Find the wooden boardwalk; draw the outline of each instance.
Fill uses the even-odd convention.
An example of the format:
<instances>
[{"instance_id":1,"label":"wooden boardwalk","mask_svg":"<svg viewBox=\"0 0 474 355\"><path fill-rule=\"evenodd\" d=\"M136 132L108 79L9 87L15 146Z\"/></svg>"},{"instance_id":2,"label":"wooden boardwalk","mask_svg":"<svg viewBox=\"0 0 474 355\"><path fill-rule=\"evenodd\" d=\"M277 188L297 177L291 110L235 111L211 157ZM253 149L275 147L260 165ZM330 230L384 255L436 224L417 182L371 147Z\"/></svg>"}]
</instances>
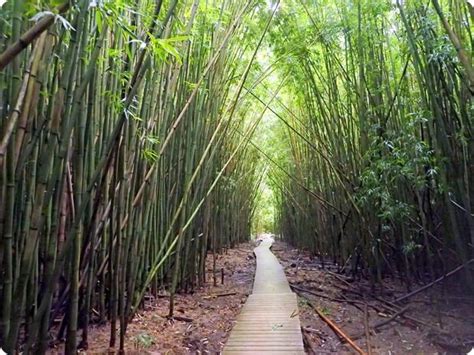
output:
<instances>
[{"instance_id":1,"label":"wooden boardwalk","mask_svg":"<svg viewBox=\"0 0 474 355\"><path fill-rule=\"evenodd\" d=\"M277 259L269 249L272 243L271 239L267 237L254 251L257 258L257 267L253 290L237 319L236 323L224 348L223 354L305 354L304 349L298 313L297 297L291 290L282 267Z\"/></svg>"}]
</instances>

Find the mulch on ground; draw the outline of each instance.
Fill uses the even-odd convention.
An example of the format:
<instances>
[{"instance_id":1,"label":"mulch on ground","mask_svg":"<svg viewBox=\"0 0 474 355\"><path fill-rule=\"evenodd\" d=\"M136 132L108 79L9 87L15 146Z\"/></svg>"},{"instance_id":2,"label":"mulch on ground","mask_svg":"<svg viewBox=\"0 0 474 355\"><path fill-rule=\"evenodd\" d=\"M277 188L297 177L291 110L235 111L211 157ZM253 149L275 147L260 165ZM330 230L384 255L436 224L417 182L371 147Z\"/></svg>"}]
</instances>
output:
<instances>
[{"instance_id":1,"label":"mulch on ground","mask_svg":"<svg viewBox=\"0 0 474 355\"><path fill-rule=\"evenodd\" d=\"M306 252L299 251L281 242L276 242L272 249L284 267L288 279L294 290L298 295L301 322L306 349L310 353L322 354L327 353L347 354L355 352L354 348L345 343L341 339L316 312L315 308L353 340L362 351L369 353L367 340L369 340L371 354L466 354L474 345L474 299L463 293L454 280L443 282L409 299L405 302L392 305L391 301L407 293L406 287L395 280L385 280L383 286L374 293L367 280L355 280L337 273L337 267L329 263L323 268L319 260ZM422 285L413 285L414 290ZM371 331L366 337L366 329Z\"/></svg>"},{"instance_id":2,"label":"mulch on ground","mask_svg":"<svg viewBox=\"0 0 474 355\"><path fill-rule=\"evenodd\" d=\"M144 310L137 314L128 327L126 339L126 353L190 354L215 354L221 352L234 324L235 319L251 291L255 269L255 261L252 250L256 246L251 243L243 243L237 247L229 250L224 254L218 256L216 264L217 276L217 286L213 286L212 259L212 253L207 259L207 284L191 294L178 294L175 298L175 314L177 319L168 319L169 301L168 297L160 297L147 302ZM97 327L90 329L90 339L88 353L107 353L110 329L110 325ZM224 269L224 284L221 284L221 269Z\"/></svg>"},{"instance_id":3,"label":"mulch on ground","mask_svg":"<svg viewBox=\"0 0 474 355\"><path fill-rule=\"evenodd\" d=\"M301 324L306 351L311 354L335 353L340 354L352 354L356 351L349 345L317 314L316 309L352 340L364 352L373 354L464 354L474 346L474 298L462 293L462 289L453 279L441 283L401 303L393 305L391 301L407 293L406 287L396 280L384 280L384 286L374 292L366 280L354 280L337 272L337 266L326 262L324 269L319 259L277 241L272 248L284 268L290 284L298 295ZM176 296L175 314L179 320L167 319L169 301L166 296L150 300L130 324L127 332L126 353L183 354L216 354L222 351L236 318L252 289L255 269L255 261L252 251L255 245L251 243L244 243L217 258L217 286L213 286L212 265L212 254L207 259L207 284L192 294L180 294ZM98 326L91 329L88 353L108 353L109 326ZM220 284L220 269L224 268L224 285ZM414 290L422 285L413 285Z\"/></svg>"}]
</instances>

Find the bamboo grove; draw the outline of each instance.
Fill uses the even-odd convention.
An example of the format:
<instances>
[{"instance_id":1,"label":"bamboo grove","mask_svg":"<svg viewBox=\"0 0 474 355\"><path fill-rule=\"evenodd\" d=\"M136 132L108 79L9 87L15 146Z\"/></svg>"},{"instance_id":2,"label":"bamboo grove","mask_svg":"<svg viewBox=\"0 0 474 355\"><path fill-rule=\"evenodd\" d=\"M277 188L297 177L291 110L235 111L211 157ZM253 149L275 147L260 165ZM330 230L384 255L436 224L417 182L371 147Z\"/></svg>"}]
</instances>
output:
<instances>
[{"instance_id":1,"label":"bamboo grove","mask_svg":"<svg viewBox=\"0 0 474 355\"><path fill-rule=\"evenodd\" d=\"M109 324L111 348L123 349L127 325L147 297L167 289L170 300L169 316L173 317L175 293L192 290L206 282L206 258L249 238L252 226L269 226L257 209L262 186L271 187L275 201L265 218L275 213L275 228L288 242L338 264L339 270L370 278L373 285L382 284L384 276L398 277L409 285L414 281L432 279L474 259L472 94L474 89L474 70L472 66L474 8L466 0L283 0L113 0L10 0L0 6L0 345L8 352L45 353L51 342L65 341L65 353L75 353L78 347L87 348L90 324ZM464 267L464 281L472 286L472 269ZM268 191L261 203L270 204ZM267 125L269 116L278 124Z\"/></svg>"},{"instance_id":2,"label":"bamboo grove","mask_svg":"<svg viewBox=\"0 0 474 355\"><path fill-rule=\"evenodd\" d=\"M274 164L270 175L277 199L277 227L286 240L301 248L306 248L338 265L340 270L370 277L374 285L386 276L400 277L408 285L415 280L430 280L474 258L473 185L474 181L473 158L474 151L472 98L474 81L472 64L474 11L469 1L320 1L316 3L299 0L290 2L282 8L276 21L271 44L277 57L282 56L279 75L288 75L291 79L286 89L288 99L280 102L277 109L284 132L277 137L286 140L290 154L280 154L280 165ZM466 287L472 286L472 270L464 268Z\"/></svg>"},{"instance_id":3,"label":"bamboo grove","mask_svg":"<svg viewBox=\"0 0 474 355\"><path fill-rule=\"evenodd\" d=\"M89 324L110 322L110 347L124 348L124 337L128 322L143 303L144 297L166 288L171 298L170 316L173 316L173 295L182 290L189 291L206 281L205 259L208 251L216 253L249 238L256 191L263 174L255 167L256 153L247 142L259 119L249 123L242 117L251 110L257 119L267 108L241 104L242 93L264 32L248 33L243 24L258 10L254 1L210 1L144 0L43 2L16 0L4 4L0 13L0 233L1 237L0 252L0 342L4 350L44 353L53 340L66 341L65 353L75 353L77 347L87 348ZM248 40L248 47L241 44L245 35Z\"/></svg>"}]
</instances>

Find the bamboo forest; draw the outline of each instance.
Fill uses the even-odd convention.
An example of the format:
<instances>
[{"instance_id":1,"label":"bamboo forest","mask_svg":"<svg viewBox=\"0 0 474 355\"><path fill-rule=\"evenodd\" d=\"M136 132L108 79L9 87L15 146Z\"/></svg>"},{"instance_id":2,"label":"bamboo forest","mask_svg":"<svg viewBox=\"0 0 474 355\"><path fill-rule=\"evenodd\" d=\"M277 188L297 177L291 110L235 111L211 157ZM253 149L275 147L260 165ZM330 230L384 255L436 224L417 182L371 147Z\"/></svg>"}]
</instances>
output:
<instances>
[{"instance_id":1,"label":"bamboo forest","mask_svg":"<svg viewBox=\"0 0 474 355\"><path fill-rule=\"evenodd\" d=\"M0 354L144 353L149 354L342 354L467 354L474 346L474 71L474 0L0 0Z\"/></svg>"}]
</instances>

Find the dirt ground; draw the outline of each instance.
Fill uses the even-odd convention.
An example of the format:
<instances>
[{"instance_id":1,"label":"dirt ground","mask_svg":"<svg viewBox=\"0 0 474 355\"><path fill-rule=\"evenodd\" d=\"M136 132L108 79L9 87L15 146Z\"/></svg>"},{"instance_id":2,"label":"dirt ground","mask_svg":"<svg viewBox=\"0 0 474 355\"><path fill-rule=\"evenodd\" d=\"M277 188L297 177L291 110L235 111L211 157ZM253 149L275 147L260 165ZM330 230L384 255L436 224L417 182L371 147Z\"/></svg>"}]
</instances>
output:
<instances>
[{"instance_id":1,"label":"dirt ground","mask_svg":"<svg viewBox=\"0 0 474 355\"><path fill-rule=\"evenodd\" d=\"M415 296L407 302L393 305L390 301L406 293L405 287L395 281L386 281L383 290L373 294L367 281L355 281L336 273L336 267L330 264L323 270L319 261L308 254L290 247L278 240L272 248L282 264L293 290L298 294L301 324L306 351L310 354L336 353L341 354L352 354L356 351L341 339L316 312L316 309L353 340L362 351L369 354L466 354L474 345L474 299L460 293L455 282L434 287ZM130 324L127 332L126 347L127 354L218 354L227 340L236 318L252 289L255 269L255 261L252 251L255 245L247 242L217 258L217 271L224 269L224 285L221 284L219 271L217 286L212 285L212 254L207 260L207 285L192 294L181 294L176 297L176 314L181 320L166 319L169 303L167 296L148 301L144 310L138 314ZM108 353L109 326L91 327L88 354ZM369 328L370 353L366 332Z\"/></svg>"},{"instance_id":2,"label":"dirt ground","mask_svg":"<svg viewBox=\"0 0 474 355\"><path fill-rule=\"evenodd\" d=\"M316 308L354 341L361 350L369 354L365 323L371 328L377 324L376 330L371 330L369 335L370 353L375 354L465 354L474 346L474 298L461 294L454 280L448 285L433 287L411 298L407 302L394 305L388 302L406 293L406 288L394 281L387 281L384 285L384 291L378 291L376 295L372 294L368 282L364 281L351 282L349 278L335 273L330 264L324 271L318 260L281 242L276 242L272 249L284 267L288 280L299 297L300 316L306 350L310 353L318 354L331 353L344 354L355 353L354 349L343 342L316 312ZM413 290L419 287L414 285Z\"/></svg>"},{"instance_id":3,"label":"dirt ground","mask_svg":"<svg viewBox=\"0 0 474 355\"><path fill-rule=\"evenodd\" d=\"M168 313L169 301L167 297L158 298L147 303L145 310L139 313L128 326L126 338L126 354L141 354L145 353L164 354L215 354L221 351L233 326L236 317L251 291L255 269L255 260L252 252L254 245L249 243L244 243L222 255L219 255L216 263L218 272L217 279L217 286L213 286L212 265L212 254L207 261L207 285L192 294L180 294L176 296L175 305L175 315L183 320L170 320L165 317ZM110 325L90 329L90 340L87 354L108 353L108 347ZM221 267L224 271L224 285L221 284Z\"/></svg>"}]
</instances>

